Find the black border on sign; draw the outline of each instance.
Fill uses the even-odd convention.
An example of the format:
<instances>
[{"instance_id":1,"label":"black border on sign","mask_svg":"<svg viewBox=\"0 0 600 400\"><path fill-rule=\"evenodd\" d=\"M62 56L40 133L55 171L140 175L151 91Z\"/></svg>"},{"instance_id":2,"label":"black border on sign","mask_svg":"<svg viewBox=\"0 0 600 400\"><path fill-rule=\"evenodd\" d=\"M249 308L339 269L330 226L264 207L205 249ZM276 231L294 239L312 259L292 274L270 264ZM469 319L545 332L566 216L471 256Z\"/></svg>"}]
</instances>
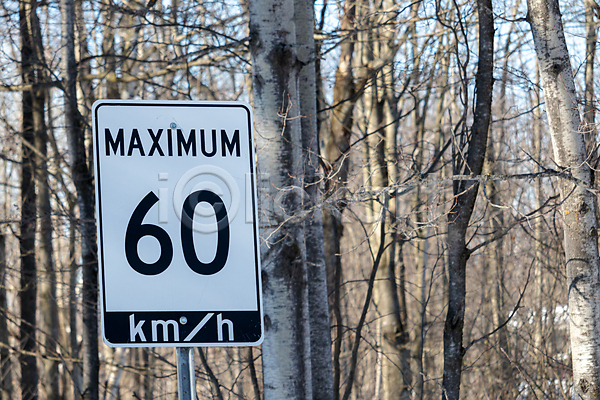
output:
<instances>
[{"instance_id":1,"label":"black border on sign","mask_svg":"<svg viewBox=\"0 0 600 400\"><path fill-rule=\"evenodd\" d=\"M102 99L96 101L93 106L93 118L94 160L97 204L96 217L97 221L99 265L99 276L101 280L101 298L102 334L104 342L111 347L212 347L235 346L256 346L261 344L264 338L264 331L261 290L260 251L258 240L258 226L256 182L254 159L255 157L253 135L252 113L248 104L241 102L168 101L152 100L147 101L139 100L114 100ZM145 312L132 311L128 312L105 312L106 296L104 273L104 247L102 223L102 207L100 169L101 158L99 148L98 110L104 106L115 107L165 107L188 108L241 108L246 111L248 131L248 139L251 183L255 262L257 311L244 312L240 311L221 311L225 315L232 315L254 313L258 313L260 326L254 325L248 333L241 332L241 337L256 338L259 328L260 334L258 340L250 342L237 341L231 342L183 342L132 343L128 340L117 343L109 342L106 337L105 320L113 320L121 314L135 314L147 317L154 315L159 319L163 318L169 315L173 316L194 313L173 311ZM208 314L207 310L195 314ZM217 315L220 311L212 311ZM256 320L255 315L252 320Z\"/></svg>"}]
</instances>

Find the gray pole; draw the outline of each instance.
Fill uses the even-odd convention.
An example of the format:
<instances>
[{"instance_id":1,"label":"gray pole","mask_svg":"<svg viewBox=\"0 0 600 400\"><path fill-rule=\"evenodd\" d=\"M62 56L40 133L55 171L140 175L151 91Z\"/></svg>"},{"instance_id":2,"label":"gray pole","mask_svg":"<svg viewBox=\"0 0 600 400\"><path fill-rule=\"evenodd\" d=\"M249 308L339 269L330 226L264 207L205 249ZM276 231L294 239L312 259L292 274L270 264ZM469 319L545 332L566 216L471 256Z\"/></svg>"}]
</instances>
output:
<instances>
[{"instance_id":1,"label":"gray pole","mask_svg":"<svg viewBox=\"0 0 600 400\"><path fill-rule=\"evenodd\" d=\"M194 359L194 347L176 347L177 363L178 391L178 400L196 400L195 374Z\"/></svg>"}]
</instances>

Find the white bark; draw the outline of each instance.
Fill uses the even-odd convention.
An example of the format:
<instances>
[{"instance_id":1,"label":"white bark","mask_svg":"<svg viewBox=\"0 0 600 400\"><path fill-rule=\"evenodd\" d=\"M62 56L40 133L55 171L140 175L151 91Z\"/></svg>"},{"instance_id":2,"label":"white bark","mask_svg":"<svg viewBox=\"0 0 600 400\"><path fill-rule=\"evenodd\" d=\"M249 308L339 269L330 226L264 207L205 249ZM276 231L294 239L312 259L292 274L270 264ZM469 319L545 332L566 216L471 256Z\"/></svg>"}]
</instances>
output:
<instances>
[{"instance_id":1,"label":"white bark","mask_svg":"<svg viewBox=\"0 0 600 400\"><path fill-rule=\"evenodd\" d=\"M579 112L577 108L575 87L561 20L558 0L528 0L528 20L531 25L544 93L547 114L553 145L555 162L569 174L582 182L579 186L563 178L560 186L563 199L564 240L566 257L567 277L569 286L568 293L574 388L574 399L600 399L600 343L599 320L600 304L598 239L593 195L585 186L591 185L591 171L587 163L584 139Z\"/></svg>"},{"instance_id":2,"label":"white bark","mask_svg":"<svg viewBox=\"0 0 600 400\"><path fill-rule=\"evenodd\" d=\"M312 399L307 271L303 221L293 217L302 204L302 137L299 104L296 36L293 0L249 1L255 120L257 148L261 237L262 274L263 282L265 325L265 339L263 345L264 399Z\"/></svg>"},{"instance_id":3,"label":"white bark","mask_svg":"<svg viewBox=\"0 0 600 400\"><path fill-rule=\"evenodd\" d=\"M333 385L331 343L326 270L322 211L315 207L306 218L304 224L307 262L310 326L312 392L313 398L321 400L334 400ZM321 203L321 196L318 173L319 169L317 123L317 95L316 84L313 0L295 0L296 39L298 46L298 60L302 66L299 70L299 93L301 117L303 161L303 177L305 192L304 210Z\"/></svg>"}]
</instances>

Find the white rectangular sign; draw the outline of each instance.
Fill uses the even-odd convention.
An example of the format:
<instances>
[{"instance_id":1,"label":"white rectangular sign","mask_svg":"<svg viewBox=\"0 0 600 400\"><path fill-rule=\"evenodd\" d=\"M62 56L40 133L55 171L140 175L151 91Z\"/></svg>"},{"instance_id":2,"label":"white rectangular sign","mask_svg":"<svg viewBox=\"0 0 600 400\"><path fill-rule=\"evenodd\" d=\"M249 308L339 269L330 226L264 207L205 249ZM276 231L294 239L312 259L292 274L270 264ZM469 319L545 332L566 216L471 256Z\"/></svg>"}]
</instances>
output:
<instances>
[{"instance_id":1,"label":"white rectangular sign","mask_svg":"<svg viewBox=\"0 0 600 400\"><path fill-rule=\"evenodd\" d=\"M255 174L251 108L243 102L201 102L98 100L93 107L93 127L103 338L108 345L133 347L255 345L261 343L263 337Z\"/></svg>"}]
</instances>

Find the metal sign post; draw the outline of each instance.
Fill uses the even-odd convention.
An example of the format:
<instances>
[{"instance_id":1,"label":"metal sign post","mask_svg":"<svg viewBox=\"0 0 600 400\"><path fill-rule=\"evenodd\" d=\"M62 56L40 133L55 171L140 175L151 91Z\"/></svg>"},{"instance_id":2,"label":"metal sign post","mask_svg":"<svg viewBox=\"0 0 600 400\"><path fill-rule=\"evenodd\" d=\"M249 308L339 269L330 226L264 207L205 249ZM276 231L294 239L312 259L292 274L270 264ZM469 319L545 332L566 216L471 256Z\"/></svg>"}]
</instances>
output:
<instances>
[{"instance_id":1,"label":"metal sign post","mask_svg":"<svg viewBox=\"0 0 600 400\"><path fill-rule=\"evenodd\" d=\"M177 363L178 393L178 400L196 400L195 374L194 357L194 347L176 347Z\"/></svg>"}]
</instances>

